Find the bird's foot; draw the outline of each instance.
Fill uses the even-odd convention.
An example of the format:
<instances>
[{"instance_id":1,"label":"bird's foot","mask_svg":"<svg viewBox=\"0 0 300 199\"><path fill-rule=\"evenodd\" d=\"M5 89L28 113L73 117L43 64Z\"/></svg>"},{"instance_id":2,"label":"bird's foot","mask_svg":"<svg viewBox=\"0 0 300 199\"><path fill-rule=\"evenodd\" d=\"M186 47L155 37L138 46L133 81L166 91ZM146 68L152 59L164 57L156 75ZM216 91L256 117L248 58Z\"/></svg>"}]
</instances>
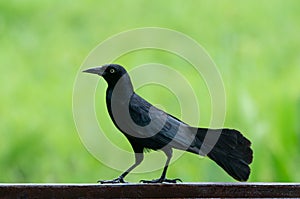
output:
<instances>
[{"instance_id":1,"label":"bird's foot","mask_svg":"<svg viewBox=\"0 0 300 199\"><path fill-rule=\"evenodd\" d=\"M118 178L111 180L101 180L97 181L98 183L105 184L110 184L123 183L127 183L122 177L118 177Z\"/></svg>"},{"instance_id":2,"label":"bird's foot","mask_svg":"<svg viewBox=\"0 0 300 199\"><path fill-rule=\"evenodd\" d=\"M182 182L182 180L178 178L174 179L158 178L160 179L148 180L142 180L139 182L144 183L173 183Z\"/></svg>"}]
</instances>

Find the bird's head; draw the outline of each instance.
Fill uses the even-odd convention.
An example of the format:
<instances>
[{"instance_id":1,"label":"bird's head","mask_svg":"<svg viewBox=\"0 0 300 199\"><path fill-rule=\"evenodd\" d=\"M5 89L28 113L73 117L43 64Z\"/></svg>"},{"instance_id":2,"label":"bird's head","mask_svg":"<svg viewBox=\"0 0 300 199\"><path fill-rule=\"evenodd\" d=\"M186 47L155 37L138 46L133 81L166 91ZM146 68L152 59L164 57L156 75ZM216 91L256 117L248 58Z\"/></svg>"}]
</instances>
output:
<instances>
[{"instance_id":1,"label":"bird's head","mask_svg":"<svg viewBox=\"0 0 300 199\"><path fill-rule=\"evenodd\" d=\"M87 69L87 70L82 71L88 73L96 74L103 77L109 85L114 85L119 81L122 76L126 74L128 77L127 72L122 66L121 66L117 64L108 64L101 66Z\"/></svg>"}]
</instances>

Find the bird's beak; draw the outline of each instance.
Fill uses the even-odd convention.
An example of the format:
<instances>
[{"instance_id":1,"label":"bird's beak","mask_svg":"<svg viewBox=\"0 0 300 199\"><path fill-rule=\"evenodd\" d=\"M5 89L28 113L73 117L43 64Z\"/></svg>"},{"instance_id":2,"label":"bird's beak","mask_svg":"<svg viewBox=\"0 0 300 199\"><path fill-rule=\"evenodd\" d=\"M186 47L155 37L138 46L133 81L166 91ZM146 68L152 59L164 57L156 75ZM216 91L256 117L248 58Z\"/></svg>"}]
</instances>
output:
<instances>
[{"instance_id":1,"label":"bird's beak","mask_svg":"<svg viewBox=\"0 0 300 199\"><path fill-rule=\"evenodd\" d=\"M81 72L91 73L93 74L97 74L101 76L102 76L102 75L107 67L103 66L99 66L101 67L96 67L87 69Z\"/></svg>"}]
</instances>

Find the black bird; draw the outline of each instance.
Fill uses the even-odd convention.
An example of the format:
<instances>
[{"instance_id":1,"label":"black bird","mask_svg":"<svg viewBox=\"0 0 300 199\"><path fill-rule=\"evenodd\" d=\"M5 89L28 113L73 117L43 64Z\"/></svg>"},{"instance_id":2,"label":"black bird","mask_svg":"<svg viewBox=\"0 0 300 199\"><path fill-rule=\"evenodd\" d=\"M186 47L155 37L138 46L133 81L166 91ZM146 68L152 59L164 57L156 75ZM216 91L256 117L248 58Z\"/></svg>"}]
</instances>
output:
<instances>
[{"instance_id":1,"label":"black bird","mask_svg":"<svg viewBox=\"0 0 300 199\"><path fill-rule=\"evenodd\" d=\"M155 107L134 92L134 89L129 76L125 69L121 66L116 64L108 64L106 65L85 70L84 72L96 74L103 77L109 85L106 91L106 103L109 114L114 124L126 137L129 141L135 154L135 163L117 178L112 180L97 181L101 183L124 183L124 177L142 162L144 157L143 153L145 149L161 150L166 154L167 158L161 177L154 180L143 180L140 182L149 183L160 183L164 182L175 183L181 179L167 179L166 174L172 155L173 148L186 151L203 156L207 156L214 161L227 172L230 176L239 181L246 181L250 174L250 169L249 164L252 162L253 154L251 147L251 142L238 131L233 129L212 129L192 127L173 116Z\"/></svg>"}]
</instances>

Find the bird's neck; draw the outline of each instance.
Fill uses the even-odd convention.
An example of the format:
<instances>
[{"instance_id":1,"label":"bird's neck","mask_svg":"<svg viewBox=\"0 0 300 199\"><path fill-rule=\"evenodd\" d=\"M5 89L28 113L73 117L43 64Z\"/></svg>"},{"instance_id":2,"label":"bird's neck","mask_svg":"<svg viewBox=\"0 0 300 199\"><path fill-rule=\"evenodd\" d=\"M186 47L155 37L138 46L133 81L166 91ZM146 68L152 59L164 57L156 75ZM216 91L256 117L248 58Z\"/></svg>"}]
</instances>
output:
<instances>
[{"instance_id":1,"label":"bird's neck","mask_svg":"<svg viewBox=\"0 0 300 199\"><path fill-rule=\"evenodd\" d=\"M106 93L106 98L107 108L109 113L112 114L112 105L115 107L119 107L121 108L126 106L127 109L129 107L125 105L127 104L128 105L130 99L134 93L134 89L131 81L128 75L126 73L126 76L124 76L116 82L118 83L112 84L108 84L108 87Z\"/></svg>"},{"instance_id":2,"label":"bird's neck","mask_svg":"<svg viewBox=\"0 0 300 199\"><path fill-rule=\"evenodd\" d=\"M113 100L122 102L123 101L127 98L130 98L134 93L133 87L129 88L124 86L123 88L123 86L117 89L114 87L108 87L106 91L106 97L107 101L109 101Z\"/></svg>"},{"instance_id":3,"label":"bird's neck","mask_svg":"<svg viewBox=\"0 0 300 199\"><path fill-rule=\"evenodd\" d=\"M128 74L126 73L119 79L115 81L108 82L107 94L108 94L107 96L111 97L113 96L122 98L129 97L134 93L134 89L132 83Z\"/></svg>"}]
</instances>

